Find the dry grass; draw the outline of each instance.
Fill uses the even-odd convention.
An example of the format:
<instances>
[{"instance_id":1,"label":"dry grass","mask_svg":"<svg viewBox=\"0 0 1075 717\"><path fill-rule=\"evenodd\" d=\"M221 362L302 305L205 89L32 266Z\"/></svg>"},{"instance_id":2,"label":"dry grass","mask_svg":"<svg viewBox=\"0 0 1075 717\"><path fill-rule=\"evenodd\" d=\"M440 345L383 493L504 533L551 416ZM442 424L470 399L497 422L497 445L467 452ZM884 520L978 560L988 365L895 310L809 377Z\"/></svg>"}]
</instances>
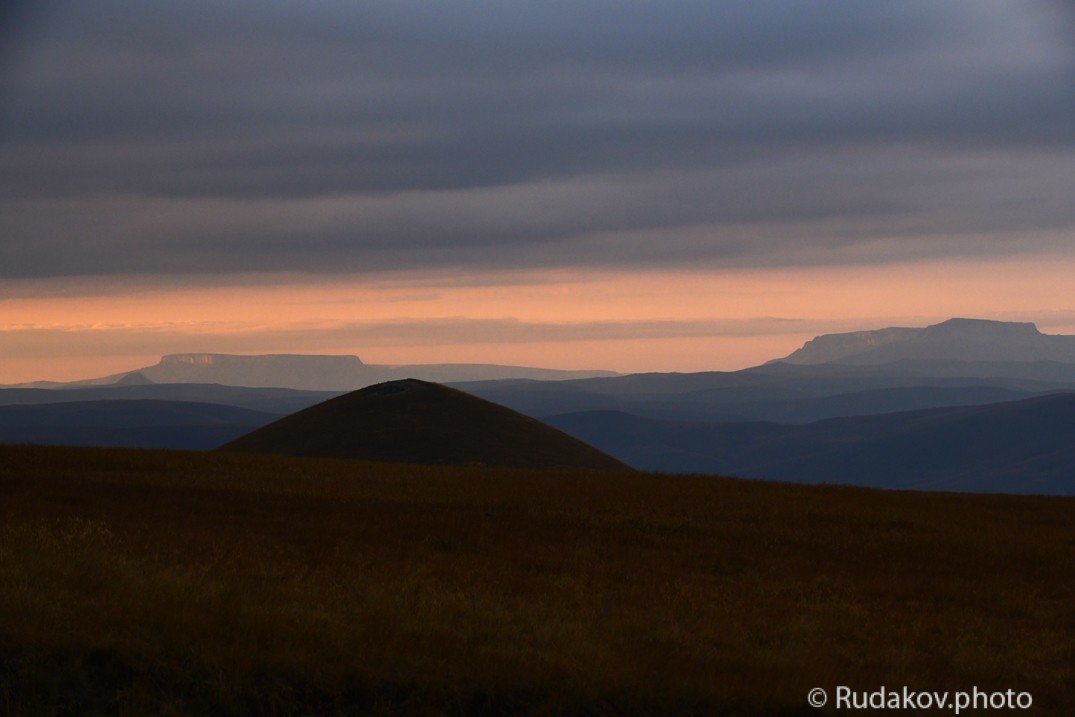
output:
<instances>
[{"instance_id":1,"label":"dry grass","mask_svg":"<svg viewBox=\"0 0 1075 717\"><path fill-rule=\"evenodd\" d=\"M768 484L711 478L412 467L234 455L24 447L0 450L0 713L201 714L533 714L804 713L806 692L813 686L1016 689L1033 693L1036 714L1071 714L1075 707L1075 499L924 494Z\"/></svg>"}]
</instances>

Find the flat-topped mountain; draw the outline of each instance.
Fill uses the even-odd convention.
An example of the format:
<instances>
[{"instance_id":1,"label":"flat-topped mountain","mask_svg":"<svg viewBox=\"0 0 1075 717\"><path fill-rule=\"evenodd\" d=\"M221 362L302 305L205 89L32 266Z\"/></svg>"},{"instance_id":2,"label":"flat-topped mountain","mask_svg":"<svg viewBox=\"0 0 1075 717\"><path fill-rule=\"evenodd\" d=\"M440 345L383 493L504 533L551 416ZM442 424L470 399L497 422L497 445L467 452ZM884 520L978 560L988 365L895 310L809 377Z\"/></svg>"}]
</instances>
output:
<instances>
[{"instance_id":1,"label":"flat-topped mountain","mask_svg":"<svg viewBox=\"0 0 1075 717\"><path fill-rule=\"evenodd\" d=\"M480 465L504 467L630 470L624 464L575 438L515 411L442 385L411 379L378 384L321 403L279 420L223 446L220 450L316 457L346 458L382 462L445 465Z\"/></svg>"},{"instance_id":2,"label":"flat-topped mountain","mask_svg":"<svg viewBox=\"0 0 1075 717\"><path fill-rule=\"evenodd\" d=\"M289 354L247 355L211 353L183 353L163 356L156 365L99 378L63 383L46 381L21 384L17 387L63 389L110 385L152 384L215 384L257 388L274 387L321 391L350 391L386 381L415 377L422 380L445 382L511 379L527 379L548 381L616 376L616 372L597 370L568 370L489 364L443 364L387 365L366 364L355 355L323 355Z\"/></svg>"},{"instance_id":3,"label":"flat-topped mountain","mask_svg":"<svg viewBox=\"0 0 1075 717\"><path fill-rule=\"evenodd\" d=\"M213 383L237 386L281 386L317 390L328 390L360 386L367 366L355 355L238 355L207 353L187 353L163 356L157 365L141 369L138 373L157 383Z\"/></svg>"},{"instance_id":4,"label":"flat-topped mountain","mask_svg":"<svg viewBox=\"0 0 1075 717\"><path fill-rule=\"evenodd\" d=\"M820 335L779 362L804 365L831 363L873 365L905 361L1018 362L1046 361L1064 363L1075 363L1075 336L1042 334L1033 323L1005 322L976 319L955 318L922 328L895 327L876 330Z\"/></svg>"}]
</instances>

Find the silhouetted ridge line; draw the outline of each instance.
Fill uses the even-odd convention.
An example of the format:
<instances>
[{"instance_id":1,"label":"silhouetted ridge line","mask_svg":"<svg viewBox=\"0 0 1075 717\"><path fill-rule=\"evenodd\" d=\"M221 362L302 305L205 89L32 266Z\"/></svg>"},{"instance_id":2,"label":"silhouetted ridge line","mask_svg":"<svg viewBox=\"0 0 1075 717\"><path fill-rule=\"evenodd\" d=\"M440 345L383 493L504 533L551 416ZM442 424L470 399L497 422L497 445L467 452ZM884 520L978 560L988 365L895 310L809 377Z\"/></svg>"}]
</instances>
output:
<instances>
[{"instance_id":1,"label":"silhouetted ridge line","mask_svg":"<svg viewBox=\"0 0 1075 717\"><path fill-rule=\"evenodd\" d=\"M548 422L642 470L719 474L805 483L839 483L874 487L976 492L1075 495L1075 393L1061 393L1002 403L937 408L864 416L832 418L804 425L790 425L764 422L720 423L657 420L615 411L593 411L547 417Z\"/></svg>"}]
</instances>

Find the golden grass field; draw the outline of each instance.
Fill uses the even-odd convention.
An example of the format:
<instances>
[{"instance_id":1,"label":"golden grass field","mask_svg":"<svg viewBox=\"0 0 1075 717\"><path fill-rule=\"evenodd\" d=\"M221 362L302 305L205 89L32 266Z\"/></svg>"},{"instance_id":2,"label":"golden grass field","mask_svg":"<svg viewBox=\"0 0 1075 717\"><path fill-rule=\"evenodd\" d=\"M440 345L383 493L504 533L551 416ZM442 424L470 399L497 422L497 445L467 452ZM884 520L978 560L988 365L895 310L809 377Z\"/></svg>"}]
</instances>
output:
<instances>
[{"instance_id":1,"label":"golden grass field","mask_svg":"<svg viewBox=\"0 0 1075 717\"><path fill-rule=\"evenodd\" d=\"M1075 499L934 494L772 484L706 477L416 467L238 455L22 447L0 447L0 709L4 715L93 714L810 714L804 697L812 686L1015 689L1033 693L1035 714L1075 715Z\"/></svg>"}]
</instances>

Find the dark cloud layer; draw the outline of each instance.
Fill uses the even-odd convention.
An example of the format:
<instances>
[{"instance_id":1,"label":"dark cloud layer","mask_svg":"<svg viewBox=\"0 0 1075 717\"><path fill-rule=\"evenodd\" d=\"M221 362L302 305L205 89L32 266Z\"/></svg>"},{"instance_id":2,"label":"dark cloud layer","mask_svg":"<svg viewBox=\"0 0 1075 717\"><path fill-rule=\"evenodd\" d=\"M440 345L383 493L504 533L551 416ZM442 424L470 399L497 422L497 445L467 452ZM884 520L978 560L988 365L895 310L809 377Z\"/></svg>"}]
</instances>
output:
<instances>
[{"instance_id":1,"label":"dark cloud layer","mask_svg":"<svg viewBox=\"0 0 1075 717\"><path fill-rule=\"evenodd\" d=\"M433 267L642 266L712 263L748 266L864 262L1069 249L1075 220L1075 53L1071 6L1057 2L600 2L214 2L191 0L167 3L103 0L94 3L60 2L10 13L0 76L0 202L5 228L0 244L0 277L302 270L324 272Z\"/></svg>"}]
</instances>

